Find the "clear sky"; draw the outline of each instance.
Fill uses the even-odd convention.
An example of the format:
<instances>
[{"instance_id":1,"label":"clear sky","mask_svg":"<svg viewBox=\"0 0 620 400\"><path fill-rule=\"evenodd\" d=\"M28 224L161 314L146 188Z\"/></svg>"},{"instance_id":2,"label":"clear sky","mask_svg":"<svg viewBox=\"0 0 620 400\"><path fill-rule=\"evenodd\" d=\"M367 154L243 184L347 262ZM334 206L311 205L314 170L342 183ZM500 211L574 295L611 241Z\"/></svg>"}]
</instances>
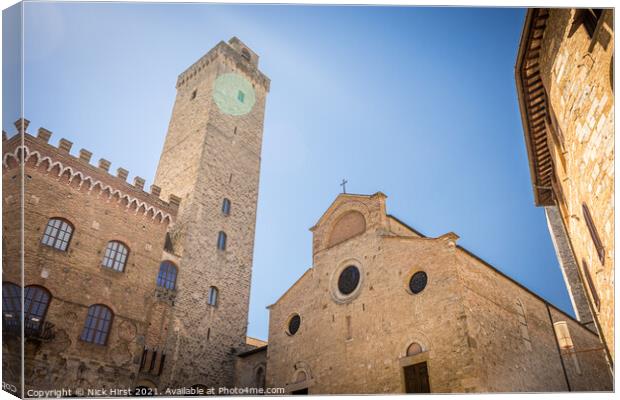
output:
<instances>
[{"instance_id":1,"label":"clear sky","mask_svg":"<svg viewBox=\"0 0 620 400\"><path fill-rule=\"evenodd\" d=\"M381 191L388 195L388 212L430 237L453 231L461 236L459 243L567 312L573 314L546 225L543 209L534 207L529 171L515 89L514 66L525 10L519 9L380 7L208 5L194 4L25 4L25 117L31 120L31 133L41 125L54 132L53 144L62 136L74 142L74 155L81 147L93 151L93 161L101 157L112 161L112 171L121 166L152 183L174 101L176 76L220 41L236 35L261 56L260 69L273 80L266 110L251 299L249 335L267 338L269 306L311 266L311 228L341 190L340 181L346 177L348 192L367 194ZM11 133L19 110L5 99L3 127ZM7 68L17 65L7 48L4 61Z\"/></svg>"}]
</instances>

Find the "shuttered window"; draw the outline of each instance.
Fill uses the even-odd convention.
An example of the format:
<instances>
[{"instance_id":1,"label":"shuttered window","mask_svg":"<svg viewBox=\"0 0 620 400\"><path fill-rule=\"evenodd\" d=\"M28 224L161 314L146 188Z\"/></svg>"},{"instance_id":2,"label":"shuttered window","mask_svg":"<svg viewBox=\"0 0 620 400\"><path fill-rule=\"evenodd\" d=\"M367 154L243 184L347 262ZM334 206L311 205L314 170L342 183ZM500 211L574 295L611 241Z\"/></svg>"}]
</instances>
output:
<instances>
[{"instance_id":1,"label":"shuttered window","mask_svg":"<svg viewBox=\"0 0 620 400\"><path fill-rule=\"evenodd\" d=\"M588 207L584 202L582 208L584 219L595 247L600 261L603 266L605 262L605 250Z\"/></svg>"}]
</instances>

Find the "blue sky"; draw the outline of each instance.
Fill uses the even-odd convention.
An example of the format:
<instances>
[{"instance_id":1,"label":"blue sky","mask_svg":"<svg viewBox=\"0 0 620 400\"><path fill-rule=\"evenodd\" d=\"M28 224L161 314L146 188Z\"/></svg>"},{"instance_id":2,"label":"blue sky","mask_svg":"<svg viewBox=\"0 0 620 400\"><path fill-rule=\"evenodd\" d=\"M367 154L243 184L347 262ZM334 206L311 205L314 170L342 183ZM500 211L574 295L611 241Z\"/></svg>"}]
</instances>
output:
<instances>
[{"instance_id":1,"label":"blue sky","mask_svg":"<svg viewBox=\"0 0 620 400\"><path fill-rule=\"evenodd\" d=\"M31 133L41 125L54 132L53 144L62 136L74 142L75 153L81 147L93 151L93 161L101 157L112 161L112 171L121 166L152 183L174 100L176 76L217 43L236 35L261 56L260 68L272 81L266 112L252 286L249 335L267 338L268 313L265 307L275 301L311 264L311 228L340 191L340 179L347 178L349 193L387 193L389 212L430 237L453 231L460 235L459 243L564 310L572 312L541 208L535 208L516 95L513 70L525 11L521 9L219 5L183 4L45 4L27 3L25 11L25 117L31 120ZM5 100L11 85L5 92L3 127L11 133L19 109ZM17 64L9 49L5 49L5 69Z\"/></svg>"}]
</instances>

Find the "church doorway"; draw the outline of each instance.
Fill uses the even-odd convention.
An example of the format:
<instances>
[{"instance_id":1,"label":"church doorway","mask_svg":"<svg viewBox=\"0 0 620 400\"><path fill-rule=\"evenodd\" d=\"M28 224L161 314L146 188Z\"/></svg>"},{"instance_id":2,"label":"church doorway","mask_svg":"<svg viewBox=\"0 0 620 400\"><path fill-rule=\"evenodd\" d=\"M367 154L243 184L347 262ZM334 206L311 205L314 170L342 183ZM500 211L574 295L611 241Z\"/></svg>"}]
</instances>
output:
<instances>
[{"instance_id":1,"label":"church doorway","mask_svg":"<svg viewBox=\"0 0 620 400\"><path fill-rule=\"evenodd\" d=\"M308 395L308 389L307 387L305 388L296 390L291 392L292 395Z\"/></svg>"},{"instance_id":2,"label":"church doorway","mask_svg":"<svg viewBox=\"0 0 620 400\"><path fill-rule=\"evenodd\" d=\"M427 363L423 362L404 367L406 393L430 393L430 389L428 372Z\"/></svg>"}]
</instances>

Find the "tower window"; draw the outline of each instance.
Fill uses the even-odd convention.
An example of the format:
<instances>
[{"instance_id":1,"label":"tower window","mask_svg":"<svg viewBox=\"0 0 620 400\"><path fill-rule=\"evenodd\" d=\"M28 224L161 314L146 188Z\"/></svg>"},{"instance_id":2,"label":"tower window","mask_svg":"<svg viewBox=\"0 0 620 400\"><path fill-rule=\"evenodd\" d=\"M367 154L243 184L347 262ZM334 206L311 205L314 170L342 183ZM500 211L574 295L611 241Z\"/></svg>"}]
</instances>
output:
<instances>
[{"instance_id":1,"label":"tower window","mask_svg":"<svg viewBox=\"0 0 620 400\"><path fill-rule=\"evenodd\" d=\"M220 250L226 250L226 246L227 234L222 231L221 230L218 234L217 247Z\"/></svg>"},{"instance_id":2,"label":"tower window","mask_svg":"<svg viewBox=\"0 0 620 400\"><path fill-rule=\"evenodd\" d=\"M243 48L241 52L242 56L248 61L252 60L251 59L251 56L249 51L245 48Z\"/></svg>"},{"instance_id":3,"label":"tower window","mask_svg":"<svg viewBox=\"0 0 620 400\"><path fill-rule=\"evenodd\" d=\"M89 307L87 316L83 330L80 339L86 342L102 345L106 345L112 321L113 315L111 310L106 305L96 304Z\"/></svg>"},{"instance_id":4,"label":"tower window","mask_svg":"<svg viewBox=\"0 0 620 400\"><path fill-rule=\"evenodd\" d=\"M196 97L197 93L197 89L193 90L193 91L191 95L190 100L194 100Z\"/></svg>"},{"instance_id":5,"label":"tower window","mask_svg":"<svg viewBox=\"0 0 620 400\"><path fill-rule=\"evenodd\" d=\"M208 295L208 304L212 306L217 306L218 296L218 290L216 287L212 286L209 288Z\"/></svg>"},{"instance_id":6,"label":"tower window","mask_svg":"<svg viewBox=\"0 0 620 400\"><path fill-rule=\"evenodd\" d=\"M237 98L239 101L239 102L243 103L244 101L245 95L243 91L239 90L238 93Z\"/></svg>"},{"instance_id":7,"label":"tower window","mask_svg":"<svg viewBox=\"0 0 620 400\"><path fill-rule=\"evenodd\" d=\"M225 198L223 201L222 206L222 213L226 216L228 216L230 214L230 210L231 204L229 199Z\"/></svg>"},{"instance_id":8,"label":"tower window","mask_svg":"<svg viewBox=\"0 0 620 400\"><path fill-rule=\"evenodd\" d=\"M126 246L120 242L116 241L110 241L107 245L104 256L102 264L104 267L112 269L119 272L123 272L125 267L128 253L128 250Z\"/></svg>"},{"instance_id":9,"label":"tower window","mask_svg":"<svg viewBox=\"0 0 620 400\"><path fill-rule=\"evenodd\" d=\"M62 251L66 251L72 236L73 226L66 220L58 218L51 218L48 222L41 242L45 245L49 246Z\"/></svg>"},{"instance_id":10,"label":"tower window","mask_svg":"<svg viewBox=\"0 0 620 400\"><path fill-rule=\"evenodd\" d=\"M162 288L174 290L176 287L177 267L171 262L169 261L163 261L160 265L160 267L157 279L157 286Z\"/></svg>"}]
</instances>

